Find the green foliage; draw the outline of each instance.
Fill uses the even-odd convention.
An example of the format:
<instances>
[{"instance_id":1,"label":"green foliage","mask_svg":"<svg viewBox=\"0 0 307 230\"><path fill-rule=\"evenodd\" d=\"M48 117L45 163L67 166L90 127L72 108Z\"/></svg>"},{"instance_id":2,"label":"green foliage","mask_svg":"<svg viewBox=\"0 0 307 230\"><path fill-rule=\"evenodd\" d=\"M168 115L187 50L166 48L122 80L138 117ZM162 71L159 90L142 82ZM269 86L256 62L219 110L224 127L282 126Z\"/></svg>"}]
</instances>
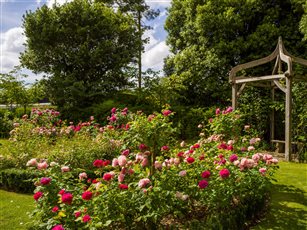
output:
<instances>
[{"instance_id":1,"label":"green foliage","mask_svg":"<svg viewBox=\"0 0 307 230\"><path fill-rule=\"evenodd\" d=\"M3 189L10 191L18 192L23 193L32 193L35 187L32 182L34 178L38 177L38 173L33 171L27 170L18 169L10 168L12 169L8 169L0 170L0 188Z\"/></svg>"},{"instance_id":2,"label":"green foliage","mask_svg":"<svg viewBox=\"0 0 307 230\"><path fill-rule=\"evenodd\" d=\"M85 0L77 0L60 6L54 5L53 8L49 8L45 5L33 12L27 12L23 20L23 25L27 39L26 44L26 49L21 56L21 61L24 66L36 72L44 72L49 75L45 81L46 89L49 95L49 99L60 108L66 118L72 113L77 114L83 111L82 109L89 107L94 103L102 99L107 95L116 91L128 85L128 77L125 73L125 68L127 68L136 55L135 52L140 42L137 38L137 32L132 18L124 14L120 11L116 11L102 3Z\"/></svg>"},{"instance_id":3,"label":"green foliage","mask_svg":"<svg viewBox=\"0 0 307 230\"><path fill-rule=\"evenodd\" d=\"M167 42L173 55L166 59L165 70L169 76L177 76L187 88L179 93L186 98L185 104L189 105L194 104L208 106L218 103L226 104L230 94L230 86L228 82L228 74L231 68L236 65L264 57L270 54L274 49L279 36L282 36L287 50L292 54L301 57L307 57L306 41L302 41L303 36L299 31L299 23L304 13L303 1L275 0L244 1L238 0L201 1L197 0L173 0L165 26L169 34ZM244 74L264 74L272 70L272 65L268 65L249 71Z\"/></svg>"}]
</instances>

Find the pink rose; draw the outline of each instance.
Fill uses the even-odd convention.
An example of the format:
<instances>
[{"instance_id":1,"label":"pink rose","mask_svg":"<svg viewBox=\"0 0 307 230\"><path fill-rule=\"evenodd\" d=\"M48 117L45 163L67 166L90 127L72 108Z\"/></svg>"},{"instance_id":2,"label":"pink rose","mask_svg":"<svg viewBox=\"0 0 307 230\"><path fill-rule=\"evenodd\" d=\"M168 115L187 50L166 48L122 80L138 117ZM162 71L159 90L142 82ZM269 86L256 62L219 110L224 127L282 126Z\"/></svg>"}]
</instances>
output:
<instances>
[{"instance_id":1,"label":"pink rose","mask_svg":"<svg viewBox=\"0 0 307 230\"><path fill-rule=\"evenodd\" d=\"M112 161L112 167L114 167L118 166L118 159L116 158L115 157Z\"/></svg>"},{"instance_id":2,"label":"pink rose","mask_svg":"<svg viewBox=\"0 0 307 230\"><path fill-rule=\"evenodd\" d=\"M79 179L82 180L87 178L87 174L84 172L79 174Z\"/></svg>"},{"instance_id":3,"label":"pink rose","mask_svg":"<svg viewBox=\"0 0 307 230\"><path fill-rule=\"evenodd\" d=\"M26 166L31 167L36 167L37 165L38 164L36 159L34 158L30 160L29 160L26 165Z\"/></svg>"},{"instance_id":4,"label":"pink rose","mask_svg":"<svg viewBox=\"0 0 307 230\"><path fill-rule=\"evenodd\" d=\"M184 170L179 172L179 176L183 177L186 176L187 172Z\"/></svg>"},{"instance_id":5,"label":"pink rose","mask_svg":"<svg viewBox=\"0 0 307 230\"><path fill-rule=\"evenodd\" d=\"M250 151L254 151L256 149L252 146L249 146L247 150L250 152Z\"/></svg>"},{"instance_id":6,"label":"pink rose","mask_svg":"<svg viewBox=\"0 0 307 230\"><path fill-rule=\"evenodd\" d=\"M147 178L143 178L145 179L141 179L138 183L138 186L141 188L145 188L150 182L151 181Z\"/></svg>"},{"instance_id":7,"label":"pink rose","mask_svg":"<svg viewBox=\"0 0 307 230\"><path fill-rule=\"evenodd\" d=\"M143 167L146 167L148 164L148 158L146 157L144 157L141 163L142 168Z\"/></svg>"},{"instance_id":8,"label":"pink rose","mask_svg":"<svg viewBox=\"0 0 307 230\"><path fill-rule=\"evenodd\" d=\"M41 177L40 183L43 185L47 185L51 182L51 178L43 177L42 179Z\"/></svg>"},{"instance_id":9,"label":"pink rose","mask_svg":"<svg viewBox=\"0 0 307 230\"><path fill-rule=\"evenodd\" d=\"M161 149L161 151L168 151L169 149L169 147L167 146L162 146Z\"/></svg>"},{"instance_id":10,"label":"pink rose","mask_svg":"<svg viewBox=\"0 0 307 230\"><path fill-rule=\"evenodd\" d=\"M139 147L140 150L143 151L147 149L147 146L144 144L140 144Z\"/></svg>"},{"instance_id":11,"label":"pink rose","mask_svg":"<svg viewBox=\"0 0 307 230\"><path fill-rule=\"evenodd\" d=\"M136 162L139 162L143 160L144 158L143 154L142 154L138 153L140 154L136 154Z\"/></svg>"},{"instance_id":12,"label":"pink rose","mask_svg":"<svg viewBox=\"0 0 307 230\"><path fill-rule=\"evenodd\" d=\"M172 112L171 110L165 110L161 112L163 113L162 114L165 116L169 116Z\"/></svg>"},{"instance_id":13,"label":"pink rose","mask_svg":"<svg viewBox=\"0 0 307 230\"><path fill-rule=\"evenodd\" d=\"M54 206L52 209L52 213L53 211L54 213L58 211L59 209L59 207L58 206Z\"/></svg>"},{"instance_id":14,"label":"pink rose","mask_svg":"<svg viewBox=\"0 0 307 230\"><path fill-rule=\"evenodd\" d=\"M64 172L69 172L70 170L71 169L67 166L63 166L62 168L61 166L61 171Z\"/></svg>"},{"instance_id":15,"label":"pink rose","mask_svg":"<svg viewBox=\"0 0 307 230\"><path fill-rule=\"evenodd\" d=\"M257 152L257 154L254 154L252 157L252 159L256 162L258 162L260 160L260 156Z\"/></svg>"},{"instance_id":16,"label":"pink rose","mask_svg":"<svg viewBox=\"0 0 307 230\"><path fill-rule=\"evenodd\" d=\"M154 165L155 169L161 170L162 169L162 165L159 161L155 161Z\"/></svg>"},{"instance_id":17,"label":"pink rose","mask_svg":"<svg viewBox=\"0 0 307 230\"><path fill-rule=\"evenodd\" d=\"M174 161L174 165L178 166L180 163L180 159L179 158L175 158Z\"/></svg>"},{"instance_id":18,"label":"pink rose","mask_svg":"<svg viewBox=\"0 0 307 230\"><path fill-rule=\"evenodd\" d=\"M128 185L124 184L120 184L119 187L121 190L127 190L128 189Z\"/></svg>"},{"instance_id":19,"label":"pink rose","mask_svg":"<svg viewBox=\"0 0 307 230\"><path fill-rule=\"evenodd\" d=\"M267 169L265 168L260 168L259 171L260 174L264 176L266 173Z\"/></svg>"},{"instance_id":20,"label":"pink rose","mask_svg":"<svg viewBox=\"0 0 307 230\"><path fill-rule=\"evenodd\" d=\"M47 162L45 161L41 163L38 163L37 166L38 171L39 170L46 169L48 166Z\"/></svg>"},{"instance_id":21,"label":"pink rose","mask_svg":"<svg viewBox=\"0 0 307 230\"><path fill-rule=\"evenodd\" d=\"M61 225L57 225L53 227L52 230L65 230L63 226Z\"/></svg>"},{"instance_id":22,"label":"pink rose","mask_svg":"<svg viewBox=\"0 0 307 230\"><path fill-rule=\"evenodd\" d=\"M126 156L122 155L118 157L118 163L120 167L122 167L126 165L127 164L127 160Z\"/></svg>"},{"instance_id":23,"label":"pink rose","mask_svg":"<svg viewBox=\"0 0 307 230\"><path fill-rule=\"evenodd\" d=\"M273 158L273 156L269 154L264 154L263 156L263 160L267 161L268 160L272 160Z\"/></svg>"},{"instance_id":24,"label":"pink rose","mask_svg":"<svg viewBox=\"0 0 307 230\"><path fill-rule=\"evenodd\" d=\"M116 113L116 108L115 107L111 109L111 113L113 114Z\"/></svg>"},{"instance_id":25,"label":"pink rose","mask_svg":"<svg viewBox=\"0 0 307 230\"><path fill-rule=\"evenodd\" d=\"M118 176L118 182L121 183L124 181L125 175L125 174L120 173Z\"/></svg>"},{"instance_id":26,"label":"pink rose","mask_svg":"<svg viewBox=\"0 0 307 230\"><path fill-rule=\"evenodd\" d=\"M130 150L128 149L124 150L120 153L123 155L128 156L130 152Z\"/></svg>"},{"instance_id":27,"label":"pink rose","mask_svg":"<svg viewBox=\"0 0 307 230\"><path fill-rule=\"evenodd\" d=\"M76 211L78 212L74 212L76 213L74 214L77 219L80 215L81 217L81 212L80 211Z\"/></svg>"},{"instance_id":28,"label":"pink rose","mask_svg":"<svg viewBox=\"0 0 307 230\"><path fill-rule=\"evenodd\" d=\"M99 168L103 166L103 160L99 159L98 159L93 162L93 166Z\"/></svg>"},{"instance_id":29,"label":"pink rose","mask_svg":"<svg viewBox=\"0 0 307 230\"><path fill-rule=\"evenodd\" d=\"M220 108L217 108L215 114L218 115L220 114Z\"/></svg>"}]
</instances>

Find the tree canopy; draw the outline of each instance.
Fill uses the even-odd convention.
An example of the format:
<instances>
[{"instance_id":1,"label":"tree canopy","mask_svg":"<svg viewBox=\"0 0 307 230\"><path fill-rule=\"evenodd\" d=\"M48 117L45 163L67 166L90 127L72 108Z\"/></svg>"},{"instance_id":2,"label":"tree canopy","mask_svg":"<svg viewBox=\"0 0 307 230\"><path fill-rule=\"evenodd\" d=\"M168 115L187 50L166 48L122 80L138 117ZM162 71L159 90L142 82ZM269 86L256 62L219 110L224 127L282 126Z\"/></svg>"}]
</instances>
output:
<instances>
[{"instance_id":1,"label":"tree canopy","mask_svg":"<svg viewBox=\"0 0 307 230\"><path fill-rule=\"evenodd\" d=\"M304 13L303 5L306 1L298 0L294 1L286 0L230 0L173 0L165 26L169 34L167 39L172 55L166 59L165 66L166 73L172 78L179 78L187 88L182 94L186 97L185 103L203 105L209 105L218 101L223 102L230 97L230 86L228 82L228 73L235 65L243 63L269 55L274 50L279 36L281 35L288 51L292 54L301 57L307 57L307 43L303 39L303 35L300 31L300 22ZM266 71L265 65L260 71ZM301 23L301 29L305 24Z\"/></svg>"},{"instance_id":2,"label":"tree canopy","mask_svg":"<svg viewBox=\"0 0 307 230\"><path fill-rule=\"evenodd\" d=\"M73 111L78 112L79 109L85 108L100 100L108 94L126 86L129 82L125 70L136 56L135 50L139 47L139 41L137 38L137 29L132 18L118 10L117 11L101 2L94 2L87 0L76 0L60 6L56 5L51 8L43 6L34 12L28 12L24 15L23 22L23 26L26 37L26 49L21 56L21 63L26 67L36 72L46 72L49 76L46 80L47 90L50 95L50 100L65 111Z\"/></svg>"}]
</instances>

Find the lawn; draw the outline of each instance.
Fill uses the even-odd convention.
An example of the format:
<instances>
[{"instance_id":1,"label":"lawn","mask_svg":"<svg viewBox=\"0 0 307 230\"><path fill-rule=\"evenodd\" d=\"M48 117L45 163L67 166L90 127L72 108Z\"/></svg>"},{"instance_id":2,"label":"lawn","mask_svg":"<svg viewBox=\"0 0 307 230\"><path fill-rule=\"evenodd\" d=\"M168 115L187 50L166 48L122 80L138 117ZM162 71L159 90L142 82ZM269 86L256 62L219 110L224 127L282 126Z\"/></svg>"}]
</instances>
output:
<instances>
[{"instance_id":1,"label":"lawn","mask_svg":"<svg viewBox=\"0 0 307 230\"><path fill-rule=\"evenodd\" d=\"M28 212L33 210L34 208L34 201L32 196L30 195L19 194L11 192L0 190L0 229L5 230L13 230L26 229L26 224L30 219L27 213Z\"/></svg>"},{"instance_id":2,"label":"lawn","mask_svg":"<svg viewBox=\"0 0 307 230\"><path fill-rule=\"evenodd\" d=\"M275 178L277 179L277 182L273 185L272 190L271 203L268 212L263 220L256 226L251 229L255 230L285 230L283 229L292 230L290 229L297 230L301 229L306 230L307 228L307 164L290 163L284 162L280 162L280 168L276 174Z\"/></svg>"},{"instance_id":3,"label":"lawn","mask_svg":"<svg viewBox=\"0 0 307 230\"><path fill-rule=\"evenodd\" d=\"M283 229L292 230L290 229L297 230L301 229L304 230L307 228L307 164L280 162L280 168L276 175L277 182L273 185L272 190L271 204L270 204L268 212L265 217L255 226L250 229L255 230L285 230ZM10 230L21 229L26 229L25 223L29 221L27 213L34 208L34 202L32 196L13 193L0 190L0 229Z\"/></svg>"}]
</instances>

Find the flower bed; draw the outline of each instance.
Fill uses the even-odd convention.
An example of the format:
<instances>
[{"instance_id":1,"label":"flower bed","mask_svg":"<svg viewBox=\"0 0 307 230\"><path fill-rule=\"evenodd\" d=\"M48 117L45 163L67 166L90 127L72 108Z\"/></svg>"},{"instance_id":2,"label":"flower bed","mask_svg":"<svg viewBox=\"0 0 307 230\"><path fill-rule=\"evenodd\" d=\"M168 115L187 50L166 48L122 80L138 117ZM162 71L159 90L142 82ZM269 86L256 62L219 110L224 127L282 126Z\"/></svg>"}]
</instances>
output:
<instances>
[{"instance_id":1,"label":"flower bed","mask_svg":"<svg viewBox=\"0 0 307 230\"><path fill-rule=\"evenodd\" d=\"M270 155L257 153L256 149L261 139L255 137L251 137L253 133L250 128L240 129L240 116L229 108L223 112L218 110L209 127L212 136L205 138L203 133L198 142L188 146L183 142L177 146L172 138L173 129L170 120L173 112L167 108L162 113L146 116L141 113L132 115L130 120L122 123L119 118L127 118L123 111L113 110L109 120L111 124L103 128L102 135L117 137L121 144L117 157L112 159L97 159L92 162L92 166L82 170L46 160L31 159L27 165L40 172L41 177L34 181L36 186L34 197L37 207L33 214L37 221L36 226L46 229L152 229L162 228L243 229L245 222L261 209L265 201L270 180L276 168L277 160ZM86 170L95 171L94 175L89 176ZM80 171L79 176L75 175L76 170Z\"/></svg>"}]
</instances>

